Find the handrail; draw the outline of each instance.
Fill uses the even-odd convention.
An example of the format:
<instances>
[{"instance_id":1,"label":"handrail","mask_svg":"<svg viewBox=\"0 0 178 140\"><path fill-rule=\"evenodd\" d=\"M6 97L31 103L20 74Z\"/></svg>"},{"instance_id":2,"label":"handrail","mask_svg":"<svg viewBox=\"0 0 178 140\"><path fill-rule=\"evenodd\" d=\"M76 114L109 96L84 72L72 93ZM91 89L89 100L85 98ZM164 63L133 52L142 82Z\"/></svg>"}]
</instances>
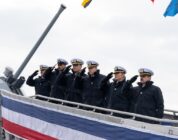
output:
<instances>
[{"instance_id":1,"label":"handrail","mask_svg":"<svg viewBox=\"0 0 178 140\"><path fill-rule=\"evenodd\" d=\"M178 119L178 111L167 109L166 109L163 111L167 113L164 114L168 116L174 116L172 117Z\"/></svg>"},{"instance_id":2,"label":"handrail","mask_svg":"<svg viewBox=\"0 0 178 140\"><path fill-rule=\"evenodd\" d=\"M34 95L36 96L31 96L31 98L36 98L36 97L44 99L48 102L53 101L61 103L61 105L65 105L68 104L76 106L76 107L81 109L84 108L93 109L89 111L91 111L95 112L96 110L108 112L107 116L108 115L113 115L113 113L121 114L123 115L127 115L132 117L132 119L133 119L137 118L135 117L144 119L149 120L150 120L162 123L169 123L178 124L178 120L162 119L157 118L153 117L146 116L138 114L127 112L121 111L110 109L94 106L80 103L74 102L69 101L60 99L53 98L39 95ZM169 110L167 111L171 111L173 110ZM177 113L178 111L174 111Z\"/></svg>"},{"instance_id":3,"label":"handrail","mask_svg":"<svg viewBox=\"0 0 178 140\"><path fill-rule=\"evenodd\" d=\"M178 113L178 111L167 109L163 110L169 112L171 112Z\"/></svg>"}]
</instances>

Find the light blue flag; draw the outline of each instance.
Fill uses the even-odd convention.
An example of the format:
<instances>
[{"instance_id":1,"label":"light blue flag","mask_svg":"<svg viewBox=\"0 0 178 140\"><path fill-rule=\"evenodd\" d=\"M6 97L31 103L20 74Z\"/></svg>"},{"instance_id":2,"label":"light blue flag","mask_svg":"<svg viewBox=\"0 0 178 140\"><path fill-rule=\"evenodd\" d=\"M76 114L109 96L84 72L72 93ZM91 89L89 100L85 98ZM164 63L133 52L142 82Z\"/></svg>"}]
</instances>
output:
<instances>
[{"instance_id":1,"label":"light blue flag","mask_svg":"<svg viewBox=\"0 0 178 140\"><path fill-rule=\"evenodd\" d=\"M172 0L168 6L164 14L165 18L167 16L175 16L178 12L178 0Z\"/></svg>"}]
</instances>

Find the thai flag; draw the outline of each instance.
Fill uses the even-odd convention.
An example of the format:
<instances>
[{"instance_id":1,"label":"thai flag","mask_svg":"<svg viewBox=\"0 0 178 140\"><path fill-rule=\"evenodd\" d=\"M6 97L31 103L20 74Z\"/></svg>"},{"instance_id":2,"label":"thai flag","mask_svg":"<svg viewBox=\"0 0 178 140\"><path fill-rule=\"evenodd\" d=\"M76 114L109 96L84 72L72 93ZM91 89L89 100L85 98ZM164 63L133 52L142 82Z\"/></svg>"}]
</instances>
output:
<instances>
[{"instance_id":1,"label":"thai flag","mask_svg":"<svg viewBox=\"0 0 178 140\"><path fill-rule=\"evenodd\" d=\"M7 131L16 135L22 138L32 140L57 140L55 139L64 140L105 140L103 139L112 140L116 140L120 139L125 140L137 140L141 139L148 140L161 140L165 139L168 140L172 140L175 138L171 138L146 132L142 132L142 131L127 127L123 125L99 120L89 117L85 117L81 115L77 115L77 113L70 113L64 112L60 109L53 106L58 106L60 105L55 105L41 101L30 99L23 97L19 97L15 95L2 94L2 114L3 128Z\"/></svg>"}]
</instances>

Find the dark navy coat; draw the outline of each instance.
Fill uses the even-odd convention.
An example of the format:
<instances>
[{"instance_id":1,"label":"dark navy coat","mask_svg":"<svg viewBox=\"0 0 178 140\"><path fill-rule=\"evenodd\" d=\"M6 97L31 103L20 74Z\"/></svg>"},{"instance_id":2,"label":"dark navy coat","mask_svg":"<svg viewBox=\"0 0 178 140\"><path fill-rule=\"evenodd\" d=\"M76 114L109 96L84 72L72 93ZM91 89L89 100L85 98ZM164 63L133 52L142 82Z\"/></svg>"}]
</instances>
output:
<instances>
[{"instance_id":1,"label":"dark navy coat","mask_svg":"<svg viewBox=\"0 0 178 140\"><path fill-rule=\"evenodd\" d=\"M138 83L138 86L133 88L132 91L133 100L132 105L132 112L134 112L140 114L149 116L158 118L162 118L163 116L164 106L164 102L163 98L162 93L159 87L155 86L152 81L147 81L145 88L144 86L143 88L141 83Z\"/></svg>"},{"instance_id":2,"label":"dark navy coat","mask_svg":"<svg viewBox=\"0 0 178 140\"><path fill-rule=\"evenodd\" d=\"M29 76L26 82L28 86L29 85L30 86L35 87L35 94L43 95L44 96L48 96L49 97L50 96L51 86L50 82L46 79L40 76L39 77L34 79L34 76Z\"/></svg>"},{"instance_id":3,"label":"dark navy coat","mask_svg":"<svg viewBox=\"0 0 178 140\"><path fill-rule=\"evenodd\" d=\"M50 96L55 98L62 99L66 99L66 85L67 87L66 82L66 74L65 74L62 72L58 72L58 74L55 80L54 81L52 86L50 87L52 88L51 91L51 95Z\"/></svg>"},{"instance_id":4,"label":"dark navy coat","mask_svg":"<svg viewBox=\"0 0 178 140\"><path fill-rule=\"evenodd\" d=\"M46 71L44 75L46 79L48 79L50 82L52 87L53 86L55 82L57 77L62 71L58 70L59 69L55 69L53 70L50 66Z\"/></svg>"},{"instance_id":5,"label":"dark navy coat","mask_svg":"<svg viewBox=\"0 0 178 140\"><path fill-rule=\"evenodd\" d=\"M126 82L125 80L121 81L118 81L114 80L114 82L110 83L108 87L107 98L107 108L123 111L127 111L125 112L129 111L130 104L130 100L131 100L129 92L122 92L124 91L123 89L124 85Z\"/></svg>"},{"instance_id":6,"label":"dark navy coat","mask_svg":"<svg viewBox=\"0 0 178 140\"><path fill-rule=\"evenodd\" d=\"M105 106L105 102L106 96L105 91L104 91L102 86L101 88L101 83L104 78L105 78L105 76L99 73L99 69L94 75L94 76L87 75L84 79L83 77L82 85L83 83L82 87L83 101L83 103L96 106L103 107Z\"/></svg>"},{"instance_id":7,"label":"dark navy coat","mask_svg":"<svg viewBox=\"0 0 178 140\"><path fill-rule=\"evenodd\" d=\"M71 101L82 103L82 78L82 77L84 77L79 75L81 74L77 73L72 72L72 73L66 75L66 100Z\"/></svg>"}]
</instances>

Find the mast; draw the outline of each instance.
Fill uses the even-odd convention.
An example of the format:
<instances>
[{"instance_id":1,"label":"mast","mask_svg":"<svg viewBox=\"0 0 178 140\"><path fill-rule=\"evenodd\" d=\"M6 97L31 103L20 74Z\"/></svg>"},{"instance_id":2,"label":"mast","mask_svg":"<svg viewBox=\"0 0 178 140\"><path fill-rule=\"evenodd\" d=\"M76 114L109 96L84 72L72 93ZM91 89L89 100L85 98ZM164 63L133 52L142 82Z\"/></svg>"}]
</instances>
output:
<instances>
[{"instance_id":1,"label":"mast","mask_svg":"<svg viewBox=\"0 0 178 140\"><path fill-rule=\"evenodd\" d=\"M32 57L36 51L39 47L42 42L52 27L60 15L64 10L66 8L62 3L58 11L47 27L44 31L43 33L38 40L27 56L21 65L17 70L15 74L14 75L14 79L17 79L25 67L28 63L29 61Z\"/></svg>"}]
</instances>

